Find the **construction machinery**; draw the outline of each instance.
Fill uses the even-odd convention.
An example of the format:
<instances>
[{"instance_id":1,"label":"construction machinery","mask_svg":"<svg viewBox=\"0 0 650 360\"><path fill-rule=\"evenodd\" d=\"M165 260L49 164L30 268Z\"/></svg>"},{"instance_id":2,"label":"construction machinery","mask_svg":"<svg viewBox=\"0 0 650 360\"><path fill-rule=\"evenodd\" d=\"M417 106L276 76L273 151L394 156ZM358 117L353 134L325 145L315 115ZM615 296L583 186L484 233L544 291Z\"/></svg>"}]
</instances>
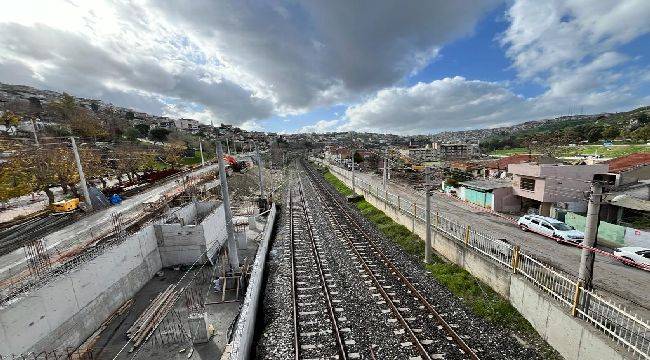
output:
<instances>
[{"instance_id":1,"label":"construction machinery","mask_svg":"<svg viewBox=\"0 0 650 360\"><path fill-rule=\"evenodd\" d=\"M50 207L53 213L68 213L76 210L79 208L80 198L70 198L72 199L67 199L55 202L50 205Z\"/></svg>"}]
</instances>

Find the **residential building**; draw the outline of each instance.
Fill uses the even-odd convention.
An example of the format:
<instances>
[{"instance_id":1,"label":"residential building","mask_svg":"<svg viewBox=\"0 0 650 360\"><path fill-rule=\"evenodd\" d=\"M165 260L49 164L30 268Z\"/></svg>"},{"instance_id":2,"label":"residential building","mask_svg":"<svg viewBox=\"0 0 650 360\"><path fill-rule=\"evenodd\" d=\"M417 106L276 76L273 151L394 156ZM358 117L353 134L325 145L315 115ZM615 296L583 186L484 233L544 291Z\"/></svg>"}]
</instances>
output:
<instances>
[{"instance_id":1,"label":"residential building","mask_svg":"<svg viewBox=\"0 0 650 360\"><path fill-rule=\"evenodd\" d=\"M554 163L558 160L551 161L539 162L540 155L522 154L517 154L515 155L509 156L488 162L485 166L485 176L495 178L505 178L508 170L508 165L512 164L516 164L532 162L543 163Z\"/></svg>"},{"instance_id":2,"label":"residential building","mask_svg":"<svg viewBox=\"0 0 650 360\"><path fill-rule=\"evenodd\" d=\"M423 148L416 148L400 149L399 151L401 155L409 160L414 163L433 162L439 160L438 152L429 147L425 147Z\"/></svg>"},{"instance_id":3,"label":"residential building","mask_svg":"<svg viewBox=\"0 0 650 360\"><path fill-rule=\"evenodd\" d=\"M465 159L474 157L480 155L480 150L478 144L464 143L446 143L432 142L432 149L437 153L437 157L442 160Z\"/></svg>"},{"instance_id":4,"label":"residential building","mask_svg":"<svg viewBox=\"0 0 650 360\"><path fill-rule=\"evenodd\" d=\"M180 118L182 119L175 119L174 122L175 125L179 130L194 133L199 131L199 127L200 123L196 120L192 119L184 119Z\"/></svg>"},{"instance_id":5,"label":"residential building","mask_svg":"<svg viewBox=\"0 0 650 360\"><path fill-rule=\"evenodd\" d=\"M512 174L513 193L520 198L522 210L530 209L544 216L550 216L551 206L555 203L560 203L560 207L576 212L582 212L586 211L587 200L585 195L589 190L595 174L603 174L608 172L609 164L581 165L546 164L530 163L508 164L508 173Z\"/></svg>"},{"instance_id":6,"label":"residential building","mask_svg":"<svg viewBox=\"0 0 650 360\"><path fill-rule=\"evenodd\" d=\"M603 199L604 204L600 207L600 219L614 224L630 225L635 228L637 223L644 218L649 220L650 208L650 153L638 153L614 159L608 161L609 169L608 174L611 176L613 185L606 193Z\"/></svg>"},{"instance_id":7,"label":"residential building","mask_svg":"<svg viewBox=\"0 0 650 360\"><path fill-rule=\"evenodd\" d=\"M462 200L499 212L503 212L510 213L519 211L521 207L521 202L519 198L514 195L511 181L491 179L480 179L470 181L460 182L459 196Z\"/></svg>"}]
</instances>

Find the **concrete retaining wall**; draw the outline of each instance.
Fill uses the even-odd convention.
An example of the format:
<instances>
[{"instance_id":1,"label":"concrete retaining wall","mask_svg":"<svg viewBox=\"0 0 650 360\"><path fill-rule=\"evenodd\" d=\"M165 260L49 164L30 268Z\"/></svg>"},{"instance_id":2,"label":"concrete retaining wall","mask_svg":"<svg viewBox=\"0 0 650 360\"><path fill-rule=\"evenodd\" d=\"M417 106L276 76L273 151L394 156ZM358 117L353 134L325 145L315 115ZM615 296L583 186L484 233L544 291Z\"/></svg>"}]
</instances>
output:
<instances>
[{"instance_id":1,"label":"concrete retaining wall","mask_svg":"<svg viewBox=\"0 0 650 360\"><path fill-rule=\"evenodd\" d=\"M520 275L514 275L510 271L491 260L436 231L432 231L432 247L440 254L453 263L457 264L488 285L512 304L531 324L539 334L567 360L614 359L626 359L629 353L584 321L572 316L567 308L562 306ZM387 205L373 194L357 188L357 193L363 194L368 202L384 212L396 222L405 226L424 239L426 226L420 221L414 221L410 215L403 213L391 205ZM351 181L335 172L331 173L351 188Z\"/></svg>"},{"instance_id":2,"label":"concrete retaining wall","mask_svg":"<svg viewBox=\"0 0 650 360\"><path fill-rule=\"evenodd\" d=\"M257 316L257 310L260 300L260 295L263 282L263 276L269 242L274 226L277 208L274 202L268 216L263 235L262 241L261 241L256 254L245 298L240 309L240 312L233 337L232 346L233 351L230 355L230 360L243 360L248 359L252 345L255 328L255 323Z\"/></svg>"},{"instance_id":3,"label":"concrete retaining wall","mask_svg":"<svg viewBox=\"0 0 650 360\"><path fill-rule=\"evenodd\" d=\"M6 355L33 352L68 346L76 347L95 331L107 317L129 299L160 270L162 266L152 225L148 226L118 245L109 249L94 259L83 264L64 276L56 277L46 285L31 292L25 296L0 309L0 354Z\"/></svg>"},{"instance_id":4,"label":"concrete retaining wall","mask_svg":"<svg viewBox=\"0 0 650 360\"><path fill-rule=\"evenodd\" d=\"M192 265L201 255L206 253L206 249L210 249L206 257L212 261L216 252L226 240L227 236L225 228L225 215L223 206L221 204L214 212L209 215L198 225L167 224L156 224L154 227L163 267L168 267L178 265ZM193 205L189 207L196 209L200 206L205 207L205 212L208 208L198 202L196 206ZM190 222L195 222L192 218ZM200 213L201 209L197 212Z\"/></svg>"}]
</instances>

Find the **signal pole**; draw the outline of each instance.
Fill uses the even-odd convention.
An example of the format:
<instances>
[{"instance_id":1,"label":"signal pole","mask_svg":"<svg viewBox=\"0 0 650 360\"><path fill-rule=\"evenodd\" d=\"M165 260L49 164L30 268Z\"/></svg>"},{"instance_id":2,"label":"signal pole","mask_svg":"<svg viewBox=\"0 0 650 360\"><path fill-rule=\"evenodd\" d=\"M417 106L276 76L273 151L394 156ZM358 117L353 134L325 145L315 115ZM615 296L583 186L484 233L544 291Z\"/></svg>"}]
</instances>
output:
<instances>
[{"instance_id":1,"label":"signal pole","mask_svg":"<svg viewBox=\"0 0 650 360\"><path fill-rule=\"evenodd\" d=\"M80 179L80 183L85 200L88 211L92 211L93 208L84 174L80 158L74 137L70 137L73 151L78 172Z\"/></svg>"},{"instance_id":2,"label":"signal pole","mask_svg":"<svg viewBox=\"0 0 650 360\"><path fill-rule=\"evenodd\" d=\"M585 289L592 289L593 269L595 257L595 253L590 249L596 246L599 221L599 214L602 197L602 191L603 187L600 182L594 181L591 186L591 191L586 218L586 224L583 246L581 253L581 259L578 278L582 283Z\"/></svg>"},{"instance_id":3,"label":"signal pole","mask_svg":"<svg viewBox=\"0 0 650 360\"><path fill-rule=\"evenodd\" d=\"M228 186L225 169L222 145L218 139L216 145L216 152L219 168L219 175L221 187L221 191L223 202L227 234L228 256L232 269L235 270L239 268L238 246L234 234L234 227L232 219L232 215L230 206Z\"/></svg>"}]
</instances>

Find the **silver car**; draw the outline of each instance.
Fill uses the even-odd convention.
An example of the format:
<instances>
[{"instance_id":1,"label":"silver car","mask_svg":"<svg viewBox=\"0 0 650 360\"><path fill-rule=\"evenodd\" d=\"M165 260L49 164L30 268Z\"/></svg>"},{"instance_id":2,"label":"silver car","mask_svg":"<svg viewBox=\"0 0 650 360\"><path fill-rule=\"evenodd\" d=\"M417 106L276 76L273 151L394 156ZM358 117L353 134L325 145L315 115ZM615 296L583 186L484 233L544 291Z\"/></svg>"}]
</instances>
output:
<instances>
[{"instance_id":1,"label":"silver car","mask_svg":"<svg viewBox=\"0 0 650 360\"><path fill-rule=\"evenodd\" d=\"M565 242L575 244L581 243L584 239L584 233L575 229L571 226L557 220L553 218L536 215L526 215L519 218L518 223L519 227L524 231L531 231L552 238L558 242Z\"/></svg>"}]
</instances>

